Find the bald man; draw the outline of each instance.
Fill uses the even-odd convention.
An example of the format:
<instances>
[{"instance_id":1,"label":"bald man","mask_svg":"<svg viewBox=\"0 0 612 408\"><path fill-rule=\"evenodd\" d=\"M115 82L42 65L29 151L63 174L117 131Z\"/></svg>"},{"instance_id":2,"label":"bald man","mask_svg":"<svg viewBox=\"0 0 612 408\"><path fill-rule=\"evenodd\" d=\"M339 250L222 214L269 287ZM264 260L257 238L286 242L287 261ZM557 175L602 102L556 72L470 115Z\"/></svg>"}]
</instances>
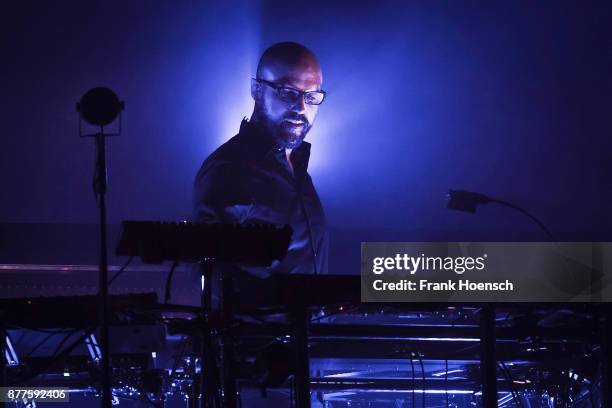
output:
<instances>
[{"instance_id":1,"label":"bald man","mask_svg":"<svg viewBox=\"0 0 612 408\"><path fill-rule=\"evenodd\" d=\"M250 120L243 120L238 134L217 149L205 160L196 177L194 192L195 220L205 222L290 224L294 230L288 253L284 259L267 268L243 267L242 269L257 277L265 277L277 273L321 274L327 272L328 244L324 212L311 178L307 171L310 152L310 143L303 141L315 121L319 106L324 101L321 66L316 56L304 46L293 42L284 42L270 46L261 56L257 69L256 77L251 80L251 94L255 103Z\"/></svg>"}]
</instances>

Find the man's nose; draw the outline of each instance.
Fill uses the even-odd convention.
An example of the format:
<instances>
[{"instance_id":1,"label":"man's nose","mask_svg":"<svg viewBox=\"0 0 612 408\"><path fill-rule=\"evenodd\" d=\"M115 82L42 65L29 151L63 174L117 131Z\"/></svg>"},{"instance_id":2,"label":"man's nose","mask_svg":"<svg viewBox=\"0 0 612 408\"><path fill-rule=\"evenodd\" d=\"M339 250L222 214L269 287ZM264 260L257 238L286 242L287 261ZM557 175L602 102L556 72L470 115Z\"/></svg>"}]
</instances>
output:
<instances>
[{"instance_id":1,"label":"man's nose","mask_svg":"<svg viewBox=\"0 0 612 408\"><path fill-rule=\"evenodd\" d=\"M306 109L306 105L304 100L305 96L305 95L301 94L293 104L292 109L293 112L300 113L304 113Z\"/></svg>"}]
</instances>

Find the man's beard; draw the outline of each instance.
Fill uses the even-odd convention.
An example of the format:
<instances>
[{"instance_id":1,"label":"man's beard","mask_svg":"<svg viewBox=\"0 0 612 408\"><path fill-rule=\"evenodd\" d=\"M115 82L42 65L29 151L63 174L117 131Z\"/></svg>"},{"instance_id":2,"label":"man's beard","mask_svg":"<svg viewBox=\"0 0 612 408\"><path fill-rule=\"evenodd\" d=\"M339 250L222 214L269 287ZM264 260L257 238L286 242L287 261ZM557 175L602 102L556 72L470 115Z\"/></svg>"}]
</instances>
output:
<instances>
[{"instance_id":1,"label":"man's beard","mask_svg":"<svg viewBox=\"0 0 612 408\"><path fill-rule=\"evenodd\" d=\"M284 117L278 122L273 122L262 112L260 117L266 130L270 133L276 143L277 147L287 149L294 149L300 146L311 127L311 125L305 117L300 115L295 115L289 114ZM285 119L290 119L302 121L303 124L295 128L285 121Z\"/></svg>"}]
</instances>

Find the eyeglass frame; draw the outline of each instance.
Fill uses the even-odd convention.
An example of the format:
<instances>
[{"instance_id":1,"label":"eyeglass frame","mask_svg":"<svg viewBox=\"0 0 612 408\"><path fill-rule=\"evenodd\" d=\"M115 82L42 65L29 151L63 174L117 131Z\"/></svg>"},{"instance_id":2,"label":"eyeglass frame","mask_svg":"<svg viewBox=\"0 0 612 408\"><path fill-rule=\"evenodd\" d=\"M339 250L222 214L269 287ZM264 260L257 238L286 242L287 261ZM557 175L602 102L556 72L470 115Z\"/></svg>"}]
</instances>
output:
<instances>
[{"instance_id":1,"label":"eyeglass frame","mask_svg":"<svg viewBox=\"0 0 612 408\"><path fill-rule=\"evenodd\" d=\"M304 103L314 106L318 106L322 104L325 99L327 92L323 90L313 91L302 91L296 88L291 87L280 84L274 82L259 78L251 78L255 81L259 83L263 83L267 85L276 91L278 96L280 88L284 88L299 92L301 98L303 98L306 94L313 93L319 93L324 96L319 104L307 103L304 98Z\"/></svg>"}]
</instances>

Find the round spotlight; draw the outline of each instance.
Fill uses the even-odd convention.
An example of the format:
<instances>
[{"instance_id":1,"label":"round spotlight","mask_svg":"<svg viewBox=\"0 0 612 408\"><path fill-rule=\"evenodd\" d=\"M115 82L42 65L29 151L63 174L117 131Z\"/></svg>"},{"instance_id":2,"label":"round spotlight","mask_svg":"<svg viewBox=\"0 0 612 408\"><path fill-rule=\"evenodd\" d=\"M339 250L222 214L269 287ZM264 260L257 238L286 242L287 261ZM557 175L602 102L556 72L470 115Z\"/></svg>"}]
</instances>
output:
<instances>
[{"instance_id":1,"label":"round spotlight","mask_svg":"<svg viewBox=\"0 0 612 408\"><path fill-rule=\"evenodd\" d=\"M123 109L124 105L113 91L107 88L101 87L96 87L85 93L77 105L77 110L85 121L92 125L99 126L104 126L112 123Z\"/></svg>"}]
</instances>

